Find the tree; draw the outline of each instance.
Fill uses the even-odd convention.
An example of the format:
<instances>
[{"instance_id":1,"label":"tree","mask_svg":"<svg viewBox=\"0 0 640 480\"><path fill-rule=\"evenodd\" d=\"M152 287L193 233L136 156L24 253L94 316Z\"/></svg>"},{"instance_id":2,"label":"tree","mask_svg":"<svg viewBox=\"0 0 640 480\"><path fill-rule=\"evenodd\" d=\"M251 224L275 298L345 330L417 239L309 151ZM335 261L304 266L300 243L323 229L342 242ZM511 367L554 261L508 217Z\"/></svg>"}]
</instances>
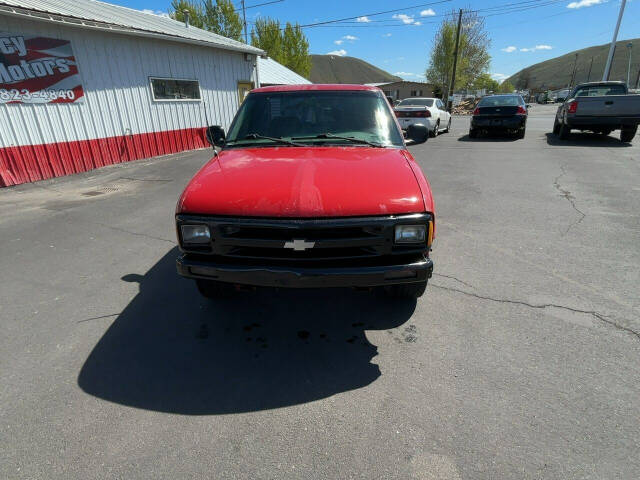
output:
<instances>
[{"instance_id":1,"label":"tree","mask_svg":"<svg viewBox=\"0 0 640 480\"><path fill-rule=\"evenodd\" d=\"M204 5L205 18L204 22L208 30L223 36L229 38L239 41L243 41L242 31L243 29L243 23L239 14L230 0L216 0L215 5L213 0L205 0Z\"/></svg>"},{"instance_id":2,"label":"tree","mask_svg":"<svg viewBox=\"0 0 640 480\"><path fill-rule=\"evenodd\" d=\"M507 79L500 84L499 88L499 92L502 93L512 93L516 90L513 84L511 84Z\"/></svg>"},{"instance_id":3,"label":"tree","mask_svg":"<svg viewBox=\"0 0 640 480\"><path fill-rule=\"evenodd\" d=\"M183 22L185 21L185 10L189 12L189 24L199 28L203 28L204 12L200 4L190 0L172 0L170 14L171 18Z\"/></svg>"},{"instance_id":4,"label":"tree","mask_svg":"<svg viewBox=\"0 0 640 480\"><path fill-rule=\"evenodd\" d=\"M263 50L272 58L280 63L284 63L283 44L283 36L281 30L279 21L266 17L257 19L251 33L251 44L254 46Z\"/></svg>"},{"instance_id":5,"label":"tree","mask_svg":"<svg viewBox=\"0 0 640 480\"><path fill-rule=\"evenodd\" d=\"M230 0L206 0L202 3L191 0L172 0L170 15L174 20L185 21L184 10L189 10L189 23L194 26L223 36L238 41L243 41L242 33L243 23Z\"/></svg>"},{"instance_id":6,"label":"tree","mask_svg":"<svg viewBox=\"0 0 640 480\"><path fill-rule=\"evenodd\" d=\"M454 90L461 88L469 88L480 75L487 72L490 64L490 56L488 52L490 45L490 40L485 30L484 19L475 12L467 11L462 14L462 19L456 76L456 82L454 86ZM439 29L434 38L432 49L426 75L428 82L444 91L448 91L453 68L458 12L452 11L442 22Z\"/></svg>"},{"instance_id":7,"label":"tree","mask_svg":"<svg viewBox=\"0 0 640 480\"><path fill-rule=\"evenodd\" d=\"M311 61L309 53L309 43L301 28L298 24L292 25L288 21L283 31L278 20L268 18L258 18L251 33L251 44L254 46L263 50L273 59L302 76L308 78L310 74L311 66Z\"/></svg>"},{"instance_id":8,"label":"tree","mask_svg":"<svg viewBox=\"0 0 640 480\"><path fill-rule=\"evenodd\" d=\"M309 77L311 69L311 58L309 54L309 43L301 28L298 24L294 26L287 22L283 36L283 47L284 65L305 78Z\"/></svg>"},{"instance_id":9,"label":"tree","mask_svg":"<svg viewBox=\"0 0 640 480\"><path fill-rule=\"evenodd\" d=\"M489 73L483 73L477 77L471 85L471 89L476 90L486 89L488 91L497 92L500 86L499 82L492 78Z\"/></svg>"}]
</instances>

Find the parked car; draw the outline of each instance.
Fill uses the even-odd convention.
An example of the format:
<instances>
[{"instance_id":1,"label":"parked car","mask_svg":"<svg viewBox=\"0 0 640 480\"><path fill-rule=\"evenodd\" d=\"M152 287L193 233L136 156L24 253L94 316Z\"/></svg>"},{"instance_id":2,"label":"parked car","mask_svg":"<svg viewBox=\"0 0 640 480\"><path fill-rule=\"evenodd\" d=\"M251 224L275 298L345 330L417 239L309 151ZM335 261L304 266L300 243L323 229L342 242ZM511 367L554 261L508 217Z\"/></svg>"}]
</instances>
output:
<instances>
[{"instance_id":1,"label":"parked car","mask_svg":"<svg viewBox=\"0 0 640 480\"><path fill-rule=\"evenodd\" d=\"M194 279L199 290L204 297L215 297L230 292L233 284L280 287L381 287L392 296L416 298L422 295L433 270L430 252L435 230L434 204L429 184L405 144L402 133L381 90L375 87L352 85L288 85L260 88L252 91L241 105L227 133L219 126L209 127L207 138L221 149L190 181L177 203L175 220L181 253L177 261L178 274ZM407 133L415 142L426 141L429 132L424 125L411 125Z\"/></svg>"},{"instance_id":2,"label":"parked car","mask_svg":"<svg viewBox=\"0 0 640 480\"><path fill-rule=\"evenodd\" d=\"M449 132L451 125L451 114L447 112L446 107L441 99L435 98L412 97L404 99L396 106L394 110L400 124L401 128L406 130L411 125L416 125L421 124L427 126L431 136L434 137L441 133L445 133Z\"/></svg>"},{"instance_id":3,"label":"parked car","mask_svg":"<svg viewBox=\"0 0 640 480\"><path fill-rule=\"evenodd\" d=\"M637 131L640 120L640 96L628 93L626 84L622 82L593 82L581 84L575 87L563 104L558 108L554 122L553 133L564 139L568 138L572 129L587 130L602 134L608 135L614 130L621 129L620 138L622 142L631 142Z\"/></svg>"},{"instance_id":4,"label":"parked car","mask_svg":"<svg viewBox=\"0 0 640 480\"><path fill-rule=\"evenodd\" d=\"M570 91L569 89L565 89L558 92L557 93L555 98L555 102L558 103L563 103L566 99L567 95L571 92Z\"/></svg>"},{"instance_id":5,"label":"parked car","mask_svg":"<svg viewBox=\"0 0 640 480\"><path fill-rule=\"evenodd\" d=\"M517 137L521 139L525 136L529 105L526 104L520 95L512 94L502 94L498 95L493 95L482 98L473 112L470 125L469 138L476 138L481 131L488 132L515 133Z\"/></svg>"}]
</instances>

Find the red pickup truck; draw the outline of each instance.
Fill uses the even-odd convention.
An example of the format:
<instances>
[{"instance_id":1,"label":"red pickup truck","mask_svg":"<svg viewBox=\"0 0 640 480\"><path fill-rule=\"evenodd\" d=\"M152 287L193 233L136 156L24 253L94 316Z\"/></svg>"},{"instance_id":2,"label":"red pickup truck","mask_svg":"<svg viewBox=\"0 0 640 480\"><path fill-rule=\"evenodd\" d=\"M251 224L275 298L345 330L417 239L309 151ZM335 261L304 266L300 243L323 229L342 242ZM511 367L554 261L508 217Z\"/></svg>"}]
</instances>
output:
<instances>
[{"instance_id":1,"label":"red pickup truck","mask_svg":"<svg viewBox=\"0 0 640 480\"><path fill-rule=\"evenodd\" d=\"M190 181L178 201L175 220L181 253L177 261L178 274L195 279L199 292L208 298L227 294L237 285L283 287L381 287L392 296L416 298L423 294L433 269L429 254L435 231L434 204L429 184L405 144L402 132L384 95L378 88L358 85L304 85L257 88L250 93L240 107L226 135L221 127L208 127L207 139L221 149ZM414 142L426 141L428 133L426 126L415 125L406 133Z\"/></svg>"}]
</instances>

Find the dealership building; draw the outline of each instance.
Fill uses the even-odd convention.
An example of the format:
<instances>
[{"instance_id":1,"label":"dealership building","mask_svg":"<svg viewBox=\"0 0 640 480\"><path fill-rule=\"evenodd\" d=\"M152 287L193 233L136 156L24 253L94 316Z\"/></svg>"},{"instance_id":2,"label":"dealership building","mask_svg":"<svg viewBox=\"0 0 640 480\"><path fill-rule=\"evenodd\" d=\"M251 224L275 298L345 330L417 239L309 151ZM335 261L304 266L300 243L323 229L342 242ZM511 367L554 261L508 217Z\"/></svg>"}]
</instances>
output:
<instances>
[{"instance_id":1,"label":"dealership building","mask_svg":"<svg viewBox=\"0 0 640 480\"><path fill-rule=\"evenodd\" d=\"M260 69L256 67L261 50L162 16L91 0L0 0L0 187L13 185L81 172L111 164L207 146L204 131L207 125L229 126L241 100L252 87L260 84ZM280 68L270 64L267 73Z\"/></svg>"}]
</instances>

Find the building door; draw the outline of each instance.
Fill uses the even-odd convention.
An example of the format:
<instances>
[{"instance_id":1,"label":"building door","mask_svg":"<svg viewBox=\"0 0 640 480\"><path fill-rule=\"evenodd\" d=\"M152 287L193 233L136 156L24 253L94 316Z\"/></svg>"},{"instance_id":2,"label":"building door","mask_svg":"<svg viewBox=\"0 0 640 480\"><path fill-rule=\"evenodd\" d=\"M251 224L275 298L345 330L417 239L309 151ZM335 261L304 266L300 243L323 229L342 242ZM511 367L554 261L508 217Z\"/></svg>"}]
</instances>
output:
<instances>
[{"instance_id":1,"label":"building door","mask_svg":"<svg viewBox=\"0 0 640 480\"><path fill-rule=\"evenodd\" d=\"M251 82L238 82L238 87L239 103L241 104L244 100L250 91L254 88L254 84Z\"/></svg>"}]
</instances>

